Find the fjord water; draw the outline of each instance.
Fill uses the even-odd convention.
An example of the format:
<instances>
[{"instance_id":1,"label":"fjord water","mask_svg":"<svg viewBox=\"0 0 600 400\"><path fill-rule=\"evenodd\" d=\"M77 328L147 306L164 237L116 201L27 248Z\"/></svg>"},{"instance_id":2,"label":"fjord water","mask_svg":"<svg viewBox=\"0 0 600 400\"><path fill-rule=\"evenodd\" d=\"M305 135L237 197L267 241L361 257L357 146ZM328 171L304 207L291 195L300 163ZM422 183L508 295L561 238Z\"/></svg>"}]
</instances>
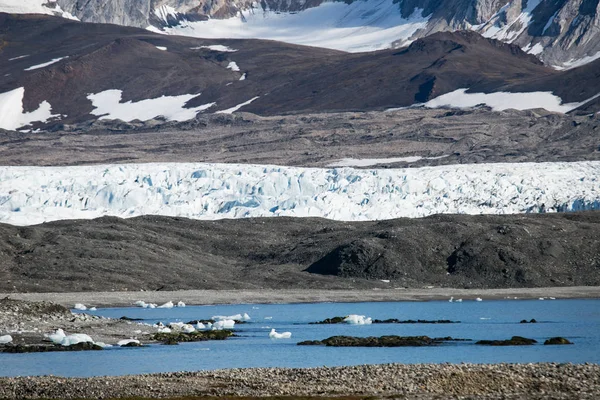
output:
<instances>
[{"instance_id":1,"label":"fjord water","mask_svg":"<svg viewBox=\"0 0 600 400\"><path fill-rule=\"evenodd\" d=\"M87 313L109 317L143 318L147 324L208 319L215 315L232 315L247 312L252 319L248 324L236 324L237 337L222 341L211 341L181 344L177 346L152 345L144 348L112 348L104 351L24 354L0 354L0 376L41 375L80 376L117 375L249 367L306 367L388 363L516 363L545 362L600 363L600 299L588 300L548 300L465 301L461 303L442 301L420 302L284 304L274 305L255 304L241 305L195 306L169 309L107 308ZM339 348L315 346L296 346L298 341L328 338L334 335L370 336L392 335L466 338L475 340L432 347L370 348ZM312 325L307 323L350 314L360 314L379 319L389 318L438 320L443 318L462 322L457 324L430 324ZM507 339L515 335L536 339L540 343L532 346L489 347L474 345L477 339ZM571 340L575 345L557 346L543 346L543 340L555 336L562 336ZM267 336L271 328L292 332L292 339L272 340ZM131 337L136 330L155 332L156 328L131 323ZM534 318L539 322L534 324L519 324L520 320Z\"/></svg>"}]
</instances>

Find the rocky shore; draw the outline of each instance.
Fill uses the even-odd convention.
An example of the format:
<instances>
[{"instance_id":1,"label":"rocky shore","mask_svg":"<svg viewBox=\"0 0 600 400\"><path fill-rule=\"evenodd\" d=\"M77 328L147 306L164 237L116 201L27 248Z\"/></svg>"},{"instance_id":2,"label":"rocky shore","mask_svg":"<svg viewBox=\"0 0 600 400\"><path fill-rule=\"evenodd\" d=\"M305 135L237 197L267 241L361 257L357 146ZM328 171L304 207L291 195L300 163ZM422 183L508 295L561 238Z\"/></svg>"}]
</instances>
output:
<instances>
[{"instance_id":1,"label":"rocky shore","mask_svg":"<svg viewBox=\"0 0 600 400\"><path fill-rule=\"evenodd\" d=\"M393 364L327 368L286 369L280 368L239 369L114 377L78 378L38 377L0 378L0 398L15 399L58 398L66 399L113 398L141 397L146 398L185 396L341 396L345 395L411 399L596 399L600 394L600 366L588 364L580 365L547 363L543 364L504 364L488 365L466 364L453 365L447 364L436 365L424 364L413 365Z\"/></svg>"}]
</instances>

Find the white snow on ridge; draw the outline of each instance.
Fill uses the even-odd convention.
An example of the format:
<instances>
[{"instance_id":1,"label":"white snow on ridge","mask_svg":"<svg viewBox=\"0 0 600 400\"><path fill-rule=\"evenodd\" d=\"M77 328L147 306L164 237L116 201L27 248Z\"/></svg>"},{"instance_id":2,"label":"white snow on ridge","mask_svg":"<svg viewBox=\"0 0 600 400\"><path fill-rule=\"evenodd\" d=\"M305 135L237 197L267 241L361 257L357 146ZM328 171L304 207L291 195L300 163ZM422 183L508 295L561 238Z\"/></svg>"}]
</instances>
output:
<instances>
[{"instance_id":1,"label":"white snow on ridge","mask_svg":"<svg viewBox=\"0 0 600 400\"><path fill-rule=\"evenodd\" d=\"M566 62L559 66L554 66L555 69L560 70L566 70L576 68L584 65L594 61L598 59L600 59L600 52L598 52L593 55L584 57L583 58L570 60Z\"/></svg>"},{"instance_id":2,"label":"white snow on ridge","mask_svg":"<svg viewBox=\"0 0 600 400\"><path fill-rule=\"evenodd\" d=\"M95 108L91 113L101 117L98 119L119 119L128 122L138 119L143 121L162 116L173 121L186 121L194 118L198 112L203 111L215 105L215 103L209 103L193 108L184 108L185 104L193 98L200 94L191 94L176 96L163 96L153 99L147 99L136 102L129 101L124 103L121 102L122 96L122 91L116 89L88 95L87 98L92 101Z\"/></svg>"},{"instance_id":3,"label":"white snow on ridge","mask_svg":"<svg viewBox=\"0 0 600 400\"><path fill-rule=\"evenodd\" d=\"M53 220L94 218L107 215L126 217L145 215L160 215L204 219L287 216L300 217L322 217L337 220L376 220L403 217L420 217L440 213L497 214L594 209L600 209L600 162L574 162L567 163L480 164L398 169L358 170L350 168L324 169L251 165L186 163L103 165L72 167L0 167L0 221L17 225L29 225Z\"/></svg>"},{"instance_id":4,"label":"white snow on ridge","mask_svg":"<svg viewBox=\"0 0 600 400\"><path fill-rule=\"evenodd\" d=\"M30 67L25 69L25 71L30 71L43 68L50 65L54 64L64 59L68 58L68 56L63 57L57 58L56 58L52 60L45 63L40 64L36 65Z\"/></svg>"},{"instance_id":5,"label":"white snow on ridge","mask_svg":"<svg viewBox=\"0 0 600 400\"><path fill-rule=\"evenodd\" d=\"M23 108L23 101L25 89L23 87L4 93L0 93L0 129L15 130L31 124L33 122L46 122L52 118L60 116L51 114L51 105L46 101L42 102L37 110L26 113Z\"/></svg>"},{"instance_id":6,"label":"white snow on ridge","mask_svg":"<svg viewBox=\"0 0 600 400\"><path fill-rule=\"evenodd\" d=\"M536 92L522 93L500 92L491 93L487 94L483 93L468 93L466 87L440 96L431 100L424 104L425 107L434 108L447 106L461 108L473 107L480 104L486 104L496 111L500 111L508 109L526 110L536 108L543 108L549 111L554 112L566 113L575 109L597 97L595 96L582 102L574 103L567 103L563 104L561 98L552 94L551 92Z\"/></svg>"},{"instance_id":7,"label":"white snow on ridge","mask_svg":"<svg viewBox=\"0 0 600 400\"><path fill-rule=\"evenodd\" d=\"M364 0L346 4L342 2L325 2L319 6L293 13L265 11L259 8L242 11L238 16L224 20L210 19L206 21L188 22L181 25L164 29L170 34L207 38L249 38L268 39L304 45L309 45L353 52L369 51L390 48L392 43L398 41L409 42L409 38L419 29L425 27L430 16L422 16L422 10L418 9L408 18L401 18L398 5L392 0Z\"/></svg>"},{"instance_id":8,"label":"white snow on ridge","mask_svg":"<svg viewBox=\"0 0 600 400\"><path fill-rule=\"evenodd\" d=\"M202 46L190 48L192 50L207 49L215 51L224 52L235 52L239 51L237 49L233 49L227 46L221 45L208 45L206 46Z\"/></svg>"}]
</instances>

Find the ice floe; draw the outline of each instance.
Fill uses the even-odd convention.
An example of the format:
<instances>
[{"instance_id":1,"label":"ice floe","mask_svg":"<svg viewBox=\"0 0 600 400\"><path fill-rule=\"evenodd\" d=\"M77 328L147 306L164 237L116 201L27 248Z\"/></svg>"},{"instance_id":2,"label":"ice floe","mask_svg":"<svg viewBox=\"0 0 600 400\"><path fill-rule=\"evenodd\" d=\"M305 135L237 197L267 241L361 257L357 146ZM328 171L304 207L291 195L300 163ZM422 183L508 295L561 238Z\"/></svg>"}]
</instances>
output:
<instances>
[{"instance_id":1,"label":"ice floe","mask_svg":"<svg viewBox=\"0 0 600 400\"><path fill-rule=\"evenodd\" d=\"M284 332L278 333L274 328L270 330L269 337L269 338L274 339L286 339L291 338L292 334L291 332Z\"/></svg>"},{"instance_id":2,"label":"ice floe","mask_svg":"<svg viewBox=\"0 0 600 400\"><path fill-rule=\"evenodd\" d=\"M157 306L157 304L153 303L147 303L143 301L139 300L141 301L136 301L134 304L139 307L146 308L156 308Z\"/></svg>"},{"instance_id":3,"label":"ice floe","mask_svg":"<svg viewBox=\"0 0 600 400\"><path fill-rule=\"evenodd\" d=\"M600 162L584 162L480 164L450 165L433 167L392 169L312 168L200 163L97 165L74 167L22 167L0 166L0 221L17 225L31 225L53 220L94 218L104 216L132 217L149 214L204 219L289 216L294 217L322 217L335 220L358 221L427 216L441 213L464 214L508 214L538 212L574 211L600 209Z\"/></svg>"},{"instance_id":4,"label":"ice floe","mask_svg":"<svg viewBox=\"0 0 600 400\"><path fill-rule=\"evenodd\" d=\"M229 316L224 316L220 315L212 316L211 319L216 321L223 320L229 320L244 321L248 321L252 318L246 313L243 314L237 314Z\"/></svg>"},{"instance_id":5,"label":"ice floe","mask_svg":"<svg viewBox=\"0 0 600 400\"><path fill-rule=\"evenodd\" d=\"M212 325L212 329L214 330L233 329L235 325L235 321L231 319L222 319L224 320L219 320L215 322Z\"/></svg>"},{"instance_id":6,"label":"ice floe","mask_svg":"<svg viewBox=\"0 0 600 400\"><path fill-rule=\"evenodd\" d=\"M73 308L76 310L84 311L88 309L87 308L84 304L80 303L76 303Z\"/></svg>"},{"instance_id":7,"label":"ice floe","mask_svg":"<svg viewBox=\"0 0 600 400\"><path fill-rule=\"evenodd\" d=\"M123 339L125 340L121 340L116 344L121 347L129 345L133 343L136 344L140 344L140 341L136 339Z\"/></svg>"},{"instance_id":8,"label":"ice floe","mask_svg":"<svg viewBox=\"0 0 600 400\"><path fill-rule=\"evenodd\" d=\"M216 103L210 103L191 108L185 108L185 104L192 99L200 95L198 94L187 94L176 96L163 96L152 99L146 99L138 101L132 101L122 102L122 91L114 89L88 95L87 98L92 101L94 108L91 114L98 116L102 119L117 119L125 121L142 120L149 120L161 116L168 120L177 121L185 121L195 118L196 114L211 107Z\"/></svg>"},{"instance_id":9,"label":"ice floe","mask_svg":"<svg viewBox=\"0 0 600 400\"><path fill-rule=\"evenodd\" d=\"M171 301L168 302L163 304L157 307L158 308L172 308L174 307L174 303Z\"/></svg>"},{"instance_id":10,"label":"ice floe","mask_svg":"<svg viewBox=\"0 0 600 400\"><path fill-rule=\"evenodd\" d=\"M367 325L372 324L372 319L363 315L350 314L343 321L348 324L355 325Z\"/></svg>"},{"instance_id":11,"label":"ice floe","mask_svg":"<svg viewBox=\"0 0 600 400\"><path fill-rule=\"evenodd\" d=\"M89 335L85 334L81 334L77 333L68 335L63 331L65 330L58 328L54 333L50 334L45 334L44 337L48 340L55 344L66 346L74 345L80 343L87 342L94 343L93 339Z\"/></svg>"}]
</instances>

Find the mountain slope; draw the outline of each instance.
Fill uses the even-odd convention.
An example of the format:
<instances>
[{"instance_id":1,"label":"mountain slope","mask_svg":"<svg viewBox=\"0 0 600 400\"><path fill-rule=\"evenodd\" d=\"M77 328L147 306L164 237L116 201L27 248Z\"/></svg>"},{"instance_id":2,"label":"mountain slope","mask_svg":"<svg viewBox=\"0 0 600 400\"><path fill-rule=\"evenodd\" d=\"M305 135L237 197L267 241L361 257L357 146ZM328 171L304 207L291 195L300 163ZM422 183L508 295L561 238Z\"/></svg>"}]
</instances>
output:
<instances>
[{"instance_id":1,"label":"mountain slope","mask_svg":"<svg viewBox=\"0 0 600 400\"><path fill-rule=\"evenodd\" d=\"M407 0L396 1L360 0L341 2L317 0L263 0L259 3L249 0L233 2L226 0L110 0L103 2L72 0L0 0L0 11L12 12L49 13L72 15L86 22L112 23L144 28L163 29L171 33L201 37L256 38L281 40L287 42L354 51L364 51L403 46L414 40L438 32L464 30L473 30L485 36L516 44L525 50L540 56L547 64L568 68L600 57L600 6L598 0Z\"/></svg>"},{"instance_id":2,"label":"mountain slope","mask_svg":"<svg viewBox=\"0 0 600 400\"><path fill-rule=\"evenodd\" d=\"M416 41L405 49L353 54L324 49L257 40L203 40L185 37L167 36L133 28L102 24L89 24L53 17L0 15L0 36L4 44L0 52L0 112L5 112L2 128L15 129L32 124L33 128L98 119L147 120L162 115L169 119L180 121L193 118L197 112L233 112L240 109L262 115L289 113L355 110L380 110L426 102L441 95L465 88L471 92L524 91L564 92L570 102L583 101L600 92L600 80L596 79L593 64L561 73L544 66L534 56L526 54L516 46L484 38L473 32L439 33ZM561 89L566 75L573 82L567 90ZM540 107L534 100L527 108Z\"/></svg>"}]
</instances>

